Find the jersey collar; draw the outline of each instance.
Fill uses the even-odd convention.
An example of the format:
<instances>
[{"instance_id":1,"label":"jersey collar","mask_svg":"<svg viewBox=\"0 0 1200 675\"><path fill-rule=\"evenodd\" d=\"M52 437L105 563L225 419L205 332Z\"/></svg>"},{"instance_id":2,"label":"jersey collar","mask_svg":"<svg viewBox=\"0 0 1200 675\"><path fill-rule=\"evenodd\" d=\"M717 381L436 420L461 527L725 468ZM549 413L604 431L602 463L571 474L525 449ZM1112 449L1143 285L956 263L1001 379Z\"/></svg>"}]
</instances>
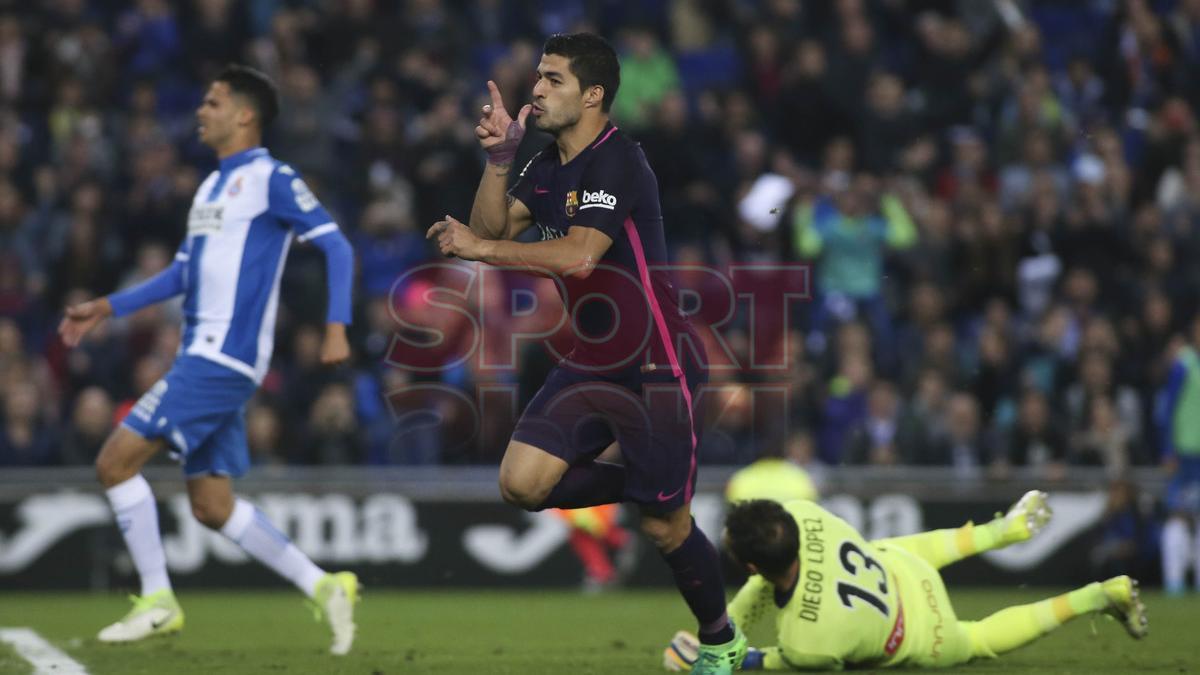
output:
<instances>
[{"instance_id":1,"label":"jersey collar","mask_svg":"<svg viewBox=\"0 0 1200 675\"><path fill-rule=\"evenodd\" d=\"M567 166L573 164L585 155L589 154L593 150L608 140L612 133L616 131L617 127L609 120L595 138L593 138L585 148L573 158L565 164L559 164L562 166ZM557 148L554 156L557 156Z\"/></svg>"},{"instance_id":2,"label":"jersey collar","mask_svg":"<svg viewBox=\"0 0 1200 675\"><path fill-rule=\"evenodd\" d=\"M773 597L775 605L779 608L783 608L789 603L795 592L798 585L798 579L797 583L793 585L787 592L781 591L777 588L774 591Z\"/></svg>"},{"instance_id":3,"label":"jersey collar","mask_svg":"<svg viewBox=\"0 0 1200 675\"><path fill-rule=\"evenodd\" d=\"M254 160L267 155L267 148L259 147L255 147L229 156L224 158L219 161L219 168L221 172L227 172L249 163Z\"/></svg>"}]
</instances>

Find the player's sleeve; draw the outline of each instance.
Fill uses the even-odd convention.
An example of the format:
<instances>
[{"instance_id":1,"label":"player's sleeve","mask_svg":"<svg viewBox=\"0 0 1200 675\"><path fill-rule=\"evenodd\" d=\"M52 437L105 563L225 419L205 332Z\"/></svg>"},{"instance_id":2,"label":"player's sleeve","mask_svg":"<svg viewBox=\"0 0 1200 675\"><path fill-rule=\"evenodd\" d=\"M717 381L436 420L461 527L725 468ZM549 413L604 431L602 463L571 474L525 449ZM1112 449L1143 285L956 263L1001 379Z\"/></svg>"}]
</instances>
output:
<instances>
[{"instance_id":1,"label":"player's sleeve","mask_svg":"<svg viewBox=\"0 0 1200 675\"><path fill-rule=\"evenodd\" d=\"M189 240L185 239L179 248L173 261L159 273L134 286L107 296L115 316L120 317L133 313L145 307L182 294L186 289L186 269L190 254Z\"/></svg>"},{"instance_id":2,"label":"player's sleeve","mask_svg":"<svg viewBox=\"0 0 1200 675\"><path fill-rule=\"evenodd\" d=\"M814 201L802 203L795 211L793 215L794 247L799 257L806 259L816 258L822 251L826 240L842 217L829 197L823 197Z\"/></svg>"},{"instance_id":3,"label":"player's sleeve","mask_svg":"<svg viewBox=\"0 0 1200 675\"><path fill-rule=\"evenodd\" d=\"M531 175L531 169L536 161L541 155L543 151L539 151L530 158L518 175L515 181L507 192L508 196L520 202L529 208L533 201L534 180Z\"/></svg>"},{"instance_id":4,"label":"player's sleeve","mask_svg":"<svg viewBox=\"0 0 1200 675\"><path fill-rule=\"evenodd\" d=\"M727 607L727 613L730 619L741 629L745 632L750 630L768 616L773 620L778 609L774 603L772 586L759 575L753 575L742 586Z\"/></svg>"},{"instance_id":5,"label":"player's sleeve","mask_svg":"<svg viewBox=\"0 0 1200 675\"><path fill-rule=\"evenodd\" d=\"M281 164L272 174L269 187L269 207L272 213L296 232L298 242L310 241L326 256L328 299L327 322L349 324L351 320L351 300L354 266L353 249L330 215L293 168Z\"/></svg>"},{"instance_id":6,"label":"player's sleeve","mask_svg":"<svg viewBox=\"0 0 1200 675\"><path fill-rule=\"evenodd\" d=\"M888 245L895 249L901 250L911 248L916 242L918 238L918 231L915 224L899 198L891 194L885 194L880 201L881 212L886 222L886 233L885 237Z\"/></svg>"},{"instance_id":7,"label":"player's sleeve","mask_svg":"<svg viewBox=\"0 0 1200 675\"><path fill-rule=\"evenodd\" d=\"M589 227L600 230L615 242L632 210L636 188L631 179L635 159L629 153L614 151L599 152L584 170L579 186L579 203L577 212L570 222L571 226Z\"/></svg>"}]
</instances>

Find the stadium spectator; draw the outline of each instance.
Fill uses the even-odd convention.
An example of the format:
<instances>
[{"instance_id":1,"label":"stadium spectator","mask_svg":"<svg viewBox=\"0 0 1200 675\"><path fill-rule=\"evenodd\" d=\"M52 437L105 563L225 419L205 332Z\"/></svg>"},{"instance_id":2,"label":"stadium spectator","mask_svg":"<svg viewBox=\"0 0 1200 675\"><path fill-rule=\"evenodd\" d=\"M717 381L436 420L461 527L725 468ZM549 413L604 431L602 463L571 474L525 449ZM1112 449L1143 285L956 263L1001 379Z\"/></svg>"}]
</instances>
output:
<instances>
[{"instance_id":1,"label":"stadium spectator","mask_svg":"<svg viewBox=\"0 0 1200 675\"><path fill-rule=\"evenodd\" d=\"M826 50L819 40L807 39L797 44L792 53L791 59L782 72L777 117L782 122L777 127L780 138L797 159L809 165L817 165L828 138L849 132L847 118L836 106L831 94Z\"/></svg>"},{"instance_id":2,"label":"stadium spectator","mask_svg":"<svg viewBox=\"0 0 1200 675\"><path fill-rule=\"evenodd\" d=\"M944 417L945 407L950 394L945 377L935 369L930 368L922 370L914 376L913 395L903 403L897 430L897 444L902 463L915 463L916 456L944 434Z\"/></svg>"},{"instance_id":3,"label":"stadium spectator","mask_svg":"<svg viewBox=\"0 0 1200 675\"><path fill-rule=\"evenodd\" d=\"M1091 560L1098 574L1140 574L1144 578L1153 578L1157 564L1159 527L1152 511L1148 512L1136 484L1127 479L1116 479L1109 484L1099 540L1091 552Z\"/></svg>"},{"instance_id":4,"label":"stadium spectator","mask_svg":"<svg viewBox=\"0 0 1200 675\"><path fill-rule=\"evenodd\" d=\"M1131 444L1142 437L1143 412L1141 400L1133 389L1115 381L1111 358L1102 352L1084 352L1078 363L1078 380L1070 385L1065 392L1066 411L1073 429L1081 430L1093 422L1098 411L1104 420L1113 415L1112 424L1116 426L1126 442ZM1099 412L1093 403L1098 399L1106 399L1105 410Z\"/></svg>"},{"instance_id":5,"label":"stadium spectator","mask_svg":"<svg viewBox=\"0 0 1200 675\"><path fill-rule=\"evenodd\" d=\"M397 271L411 269L425 260L425 245L423 236L415 228L412 211L412 203L410 199L377 200L368 205L361 220L359 233L352 240L359 255L360 281L363 291L371 298L386 297L397 280Z\"/></svg>"},{"instance_id":6,"label":"stadium spectator","mask_svg":"<svg viewBox=\"0 0 1200 675\"><path fill-rule=\"evenodd\" d=\"M914 464L953 467L957 476L964 478L978 478L987 459L990 449L982 426L978 405L974 398L964 393L957 393L948 400L943 424L944 434L935 438L930 446L919 448L911 460Z\"/></svg>"},{"instance_id":7,"label":"stadium spectator","mask_svg":"<svg viewBox=\"0 0 1200 675\"><path fill-rule=\"evenodd\" d=\"M992 423L998 414L1003 415L1003 408L1011 404L1017 384L1014 368L1014 358L1011 352L1008 339L997 330L989 328L981 331L978 340L978 365L971 382L971 389L978 400L982 417L985 422Z\"/></svg>"},{"instance_id":8,"label":"stadium spectator","mask_svg":"<svg viewBox=\"0 0 1200 675\"><path fill-rule=\"evenodd\" d=\"M273 466L286 464L286 457L283 451L285 444L285 434L282 420L276 410L269 404L259 402L248 405L245 417L247 440L253 464L257 466Z\"/></svg>"},{"instance_id":9,"label":"stadium spectator","mask_svg":"<svg viewBox=\"0 0 1200 675\"><path fill-rule=\"evenodd\" d=\"M60 453L61 462L65 465L88 465L94 462L105 439L111 431L114 424L114 406L111 397L102 388L92 386L81 391L76 399L70 419L70 424L61 440Z\"/></svg>"},{"instance_id":10,"label":"stadium spectator","mask_svg":"<svg viewBox=\"0 0 1200 675\"><path fill-rule=\"evenodd\" d=\"M901 407L895 387L887 380L879 380L872 385L867 396L866 417L851 431L846 443L846 463L888 466L903 462L898 445L897 436Z\"/></svg>"},{"instance_id":11,"label":"stadium spectator","mask_svg":"<svg viewBox=\"0 0 1200 675\"><path fill-rule=\"evenodd\" d=\"M1065 477L1065 463L1067 459L1067 440L1053 417L1047 396L1038 389L1030 388L1023 393L1020 398L1016 420L1000 453L993 460L992 469L998 475L1004 476L1010 467L1031 467L1038 471L1043 479L1051 481L1060 480Z\"/></svg>"},{"instance_id":12,"label":"stadium spectator","mask_svg":"<svg viewBox=\"0 0 1200 675\"><path fill-rule=\"evenodd\" d=\"M625 32L621 61L621 82L616 99L613 104L613 117L622 121L623 125L633 130L644 128L650 123L655 109L664 98L679 87L680 80L678 71L672 58L660 45L652 32L644 28L631 28Z\"/></svg>"},{"instance_id":13,"label":"stadium spectator","mask_svg":"<svg viewBox=\"0 0 1200 675\"><path fill-rule=\"evenodd\" d=\"M906 107L904 85L896 74L885 72L876 72L871 76L866 95L867 108L863 111L859 129L858 143L863 169L878 174L886 174L897 168L899 163L897 155L906 148L917 134L917 119Z\"/></svg>"},{"instance_id":14,"label":"stadium spectator","mask_svg":"<svg viewBox=\"0 0 1200 675\"><path fill-rule=\"evenodd\" d=\"M894 340L891 315L882 292L883 258L887 249L903 250L912 247L918 239L916 227L900 199L887 191L881 192L877 177L867 173L851 176L835 172L825 178L831 197L800 205L795 214L796 250L800 257L817 261L817 296L811 328L819 334L826 332L834 320L845 320L861 315L869 321L875 342L875 350L883 364L890 365Z\"/></svg>"},{"instance_id":15,"label":"stadium spectator","mask_svg":"<svg viewBox=\"0 0 1200 675\"><path fill-rule=\"evenodd\" d=\"M33 383L22 381L10 381L3 391L3 418L0 422L0 466L45 466L60 464L59 441L52 426L40 410L38 389Z\"/></svg>"},{"instance_id":16,"label":"stadium spectator","mask_svg":"<svg viewBox=\"0 0 1200 675\"><path fill-rule=\"evenodd\" d=\"M299 454L293 453L292 460L298 464L321 464L326 465L349 464L360 464L366 457L366 446L361 431L355 423L354 412L354 397L349 387L339 383L327 384L314 401L307 417L308 423L307 441Z\"/></svg>"},{"instance_id":17,"label":"stadium spectator","mask_svg":"<svg viewBox=\"0 0 1200 675\"><path fill-rule=\"evenodd\" d=\"M828 464L836 465L847 461L848 443L852 431L865 420L867 412L867 398L874 376L869 356L861 352L848 352L839 357L838 368L827 384L822 413L822 421L818 446L820 458Z\"/></svg>"},{"instance_id":18,"label":"stadium spectator","mask_svg":"<svg viewBox=\"0 0 1200 675\"><path fill-rule=\"evenodd\" d=\"M1072 465L1103 466L1108 476L1113 479L1122 476L1130 465L1130 436L1129 429L1121 424L1113 400L1105 394L1089 398L1087 415L1084 428L1072 438L1072 445L1069 458Z\"/></svg>"}]
</instances>

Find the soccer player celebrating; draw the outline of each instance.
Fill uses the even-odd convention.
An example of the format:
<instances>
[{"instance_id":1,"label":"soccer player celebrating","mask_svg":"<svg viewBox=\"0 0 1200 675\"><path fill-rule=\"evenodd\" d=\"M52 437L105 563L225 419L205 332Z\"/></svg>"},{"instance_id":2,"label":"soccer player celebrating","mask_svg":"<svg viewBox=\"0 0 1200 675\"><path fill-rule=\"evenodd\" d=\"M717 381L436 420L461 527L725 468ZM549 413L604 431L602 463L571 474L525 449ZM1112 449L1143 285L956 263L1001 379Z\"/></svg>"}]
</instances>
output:
<instances>
[{"instance_id":1,"label":"soccer player celebrating","mask_svg":"<svg viewBox=\"0 0 1200 675\"><path fill-rule=\"evenodd\" d=\"M95 466L141 580L141 593L128 615L99 632L101 642L127 642L181 630L185 618L169 582L154 496L140 469L151 457L168 446L182 458L192 512L201 523L221 533L311 597L332 628L332 653L347 654L354 638L353 608L358 596L358 581L352 573L325 574L249 502L233 495L231 479L242 475L250 465L242 410L269 369L281 275L292 238L314 243L327 257L329 308L320 361L328 365L340 363L351 355L344 330L350 321L353 251L333 220L294 169L273 159L261 145L262 129L276 117L279 107L277 89L263 73L236 64L216 76L196 113L200 140L216 152L220 166L201 183L189 212L187 234L169 268L134 288L68 308L58 330L66 346L76 346L88 331L111 315L120 317L182 293L184 320L181 350L169 373L146 392L102 447Z\"/></svg>"},{"instance_id":2,"label":"soccer player celebrating","mask_svg":"<svg viewBox=\"0 0 1200 675\"><path fill-rule=\"evenodd\" d=\"M1039 602L1006 608L980 621L959 621L937 569L969 556L1029 539L1044 527L1050 516L1043 492L1030 491L1003 516L986 523L869 542L845 522L811 501L792 501L785 505L763 499L737 503L726 518L725 546L751 575L729 606L729 614L749 629L751 623L770 617L776 622L778 645L748 652L742 670L825 670L858 667L943 667L960 665L977 658L992 658L1031 642L1078 616L1099 612L1115 617L1135 639L1147 635L1146 615L1133 580L1123 575ZM677 670L690 663L694 639L681 631L666 650L663 660L668 669Z\"/></svg>"},{"instance_id":3,"label":"soccer player celebrating","mask_svg":"<svg viewBox=\"0 0 1200 675\"><path fill-rule=\"evenodd\" d=\"M475 131L489 159L467 225L447 216L427 232L445 255L534 272L556 279L575 330L575 348L559 363L523 413L500 465L500 492L508 502L526 509L575 508L626 500L640 506L642 527L673 572L676 584L699 623L700 655L694 673L731 673L746 650L746 638L727 617L719 555L691 518L690 507L696 470L693 401L703 379L701 343L678 306L670 280L650 268L668 261L656 179L641 149L608 120L619 83L619 63L611 46L595 34L554 35L547 41L537 70L532 102L511 119L495 84L488 83L491 98ZM536 127L555 138L529 162L506 197L506 180L530 114ZM533 223L540 229L540 242L512 241Z\"/></svg>"}]
</instances>

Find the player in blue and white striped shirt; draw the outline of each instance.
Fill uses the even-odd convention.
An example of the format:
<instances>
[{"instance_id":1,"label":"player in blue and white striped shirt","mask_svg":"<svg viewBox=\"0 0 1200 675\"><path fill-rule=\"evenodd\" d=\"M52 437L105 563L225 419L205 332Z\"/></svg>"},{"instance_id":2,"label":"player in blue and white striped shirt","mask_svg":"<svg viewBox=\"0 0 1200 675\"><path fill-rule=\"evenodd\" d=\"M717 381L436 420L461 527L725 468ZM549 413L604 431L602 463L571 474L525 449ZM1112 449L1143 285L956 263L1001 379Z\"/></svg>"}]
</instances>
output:
<instances>
[{"instance_id":1,"label":"player in blue and white striped shirt","mask_svg":"<svg viewBox=\"0 0 1200 675\"><path fill-rule=\"evenodd\" d=\"M110 315L123 316L177 295L184 295L184 324L181 349L169 373L146 392L101 449L95 465L141 579L142 593L127 616L99 632L101 642L127 642L182 629L184 618L168 579L154 496L140 469L154 455L168 446L182 457L193 515L205 525L224 534L252 556L292 582L317 602L333 630L333 654L348 653L354 637L353 608L359 591L356 577L350 573L326 574L246 500L234 497L231 479L242 475L250 465L243 417L244 407L266 373L272 352L281 275L292 239L311 242L326 254L329 300L321 362L332 366L350 356L345 330L350 318L353 251L335 223L294 169L272 158L261 145L262 129L277 115L279 104L275 87L265 75L247 67L231 66L213 81L197 113L200 139L219 155L219 167L199 187L190 210L187 235L169 268L134 288L69 308L58 330L67 346L75 346L88 331Z\"/></svg>"}]
</instances>

